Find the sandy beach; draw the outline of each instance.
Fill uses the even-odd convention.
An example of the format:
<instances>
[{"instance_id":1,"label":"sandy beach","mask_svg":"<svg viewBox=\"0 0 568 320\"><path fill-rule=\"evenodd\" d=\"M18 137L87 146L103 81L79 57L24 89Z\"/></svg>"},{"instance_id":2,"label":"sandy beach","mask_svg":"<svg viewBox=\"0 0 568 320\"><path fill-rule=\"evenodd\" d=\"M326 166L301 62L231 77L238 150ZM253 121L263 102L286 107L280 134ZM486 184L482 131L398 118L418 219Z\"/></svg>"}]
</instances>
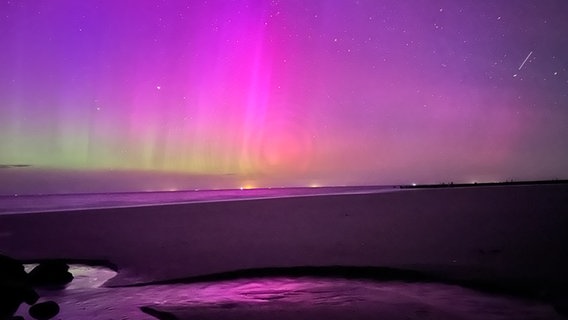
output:
<instances>
[{"instance_id":1,"label":"sandy beach","mask_svg":"<svg viewBox=\"0 0 568 320\"><path fill-rule=\"evenodd\" d=\"M540 185L536 186L504 186L424 189L382 193L329 195L177 204L124 208L113 208L58 212L0 215L0 252L23 261L35 261L43 259L66 259L70 261L105 261L117 268L118 274L104 285L108 288L183 279L240 270L310 266L385 267L423 272L446 280L507 287L512 290L539 291L546 295L567 288L568 253L566 249L568 224L568 185Z\"/></svg>"}]
</instances>

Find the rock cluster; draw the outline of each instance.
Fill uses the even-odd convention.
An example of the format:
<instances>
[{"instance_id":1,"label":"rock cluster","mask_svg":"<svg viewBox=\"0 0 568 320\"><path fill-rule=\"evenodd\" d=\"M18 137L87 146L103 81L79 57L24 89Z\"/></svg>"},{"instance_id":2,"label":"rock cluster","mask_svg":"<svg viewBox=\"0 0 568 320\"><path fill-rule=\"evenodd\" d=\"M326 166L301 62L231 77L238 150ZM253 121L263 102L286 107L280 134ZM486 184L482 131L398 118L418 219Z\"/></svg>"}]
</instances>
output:
<instances>
[{"instance_id":1,"label":"rock cluster","mask_svg":"<svg viewBox=\"0 0 568 320\"><path fill-rule=\"evenodd\" d=\"M61 261L53 260L49 260L41 263L29 272L29 281L33 287L42 287L51 288L55 289L63 287L69 283L73 280L73 275L69 271L69 266Z\"/></svg>"},{"instance_id":2,"label":"rock cluster","mask_svg":"<svg viewBox=\"0 0 568 320\"><path fill-rule=\"evenodd\" d=\"M69 270L69 266L61 261L52 260L43 262L33 269L30 273L26 273L22 263L12 258L0 254L0 319L24 319L20 316L14 316L22 302L30 305L29 313L34 319L43 320L47 320L56 316L59 312L59 307L57 303L52 301L45 301L37 304L40 297L34 289L40 287L50 289L55 289L62 288L67 284L72 281L73 277Z\"/></svg>"}]
</instances>

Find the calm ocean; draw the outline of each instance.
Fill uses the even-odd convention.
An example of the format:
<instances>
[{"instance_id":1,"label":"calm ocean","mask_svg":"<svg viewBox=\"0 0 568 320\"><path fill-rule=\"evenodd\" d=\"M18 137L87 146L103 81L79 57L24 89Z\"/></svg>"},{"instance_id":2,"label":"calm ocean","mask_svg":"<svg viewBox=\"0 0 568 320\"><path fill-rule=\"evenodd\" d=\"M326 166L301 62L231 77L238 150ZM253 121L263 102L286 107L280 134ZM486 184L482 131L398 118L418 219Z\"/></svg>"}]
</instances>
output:
<instances>
[{"instance_id":1,"label":"calm ocean","mask_svg":"<svg viewBox=\"0 0 568 320\"><path fill-rule=\"evenodd\" d=\"M154 192L102 193L76 194L23 195L0 195L0 214L55 211L123 207L196 202L207 202L224 201L242 199L273 198L341 194L372 193L394 191L401 190L396 186L350 186L348 187L320 187L314 188L308 187L286 188L234 189L214 190L164 191Z\"/></svg>"}]
</instances>

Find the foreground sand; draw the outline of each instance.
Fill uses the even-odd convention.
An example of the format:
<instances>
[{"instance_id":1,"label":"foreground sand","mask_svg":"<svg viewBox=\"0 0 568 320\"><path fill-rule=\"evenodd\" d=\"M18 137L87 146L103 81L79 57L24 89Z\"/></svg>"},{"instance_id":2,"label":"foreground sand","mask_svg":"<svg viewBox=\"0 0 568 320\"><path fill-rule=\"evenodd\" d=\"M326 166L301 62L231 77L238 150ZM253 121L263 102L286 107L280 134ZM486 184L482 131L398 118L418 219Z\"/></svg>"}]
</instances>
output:
<instances>
[{"instance_id":1,"label":"foreground sand","mask_svg":"<svg viewBox=\"0 0 568 320\"><path fill-rule=\"evenodd\" d=\"M537 186L503 186L441 189L408 190L390 193L322 196L167 205L147 207L0 215L0 252L21 260L31 260L59 258L75 260L105 260L118 267L118 275L108 282L107 286L128 285L199 276L237 270L276 267L311 266L379 266L423 271L451 280L474 280L479 283L501 284L520 290L536 290L546 296L565 289L568 282L568 251L565 246L568 241L568 185L541 185Z\"/></svg>"}]
</instances>

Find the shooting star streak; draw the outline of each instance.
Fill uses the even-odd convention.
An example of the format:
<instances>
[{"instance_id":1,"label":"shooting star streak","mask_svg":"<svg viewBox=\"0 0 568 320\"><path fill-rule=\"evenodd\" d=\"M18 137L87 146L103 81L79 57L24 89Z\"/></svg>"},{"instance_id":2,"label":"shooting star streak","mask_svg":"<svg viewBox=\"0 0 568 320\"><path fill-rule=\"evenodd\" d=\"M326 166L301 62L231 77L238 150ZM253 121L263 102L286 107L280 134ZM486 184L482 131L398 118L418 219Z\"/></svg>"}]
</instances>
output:
<instances>
[{"instance_id":1,"label":"shooting star streak","mask_svg":"<svg viewBox=\"0 0 568 320\"><path fill-rule=\"evenodd\" d=\"M528 60L532 54L533 52L534 51L530 51L530 52L522 63L519 67L518 70L521 70L522 68Z\"/></svg>"}]
</instances>

